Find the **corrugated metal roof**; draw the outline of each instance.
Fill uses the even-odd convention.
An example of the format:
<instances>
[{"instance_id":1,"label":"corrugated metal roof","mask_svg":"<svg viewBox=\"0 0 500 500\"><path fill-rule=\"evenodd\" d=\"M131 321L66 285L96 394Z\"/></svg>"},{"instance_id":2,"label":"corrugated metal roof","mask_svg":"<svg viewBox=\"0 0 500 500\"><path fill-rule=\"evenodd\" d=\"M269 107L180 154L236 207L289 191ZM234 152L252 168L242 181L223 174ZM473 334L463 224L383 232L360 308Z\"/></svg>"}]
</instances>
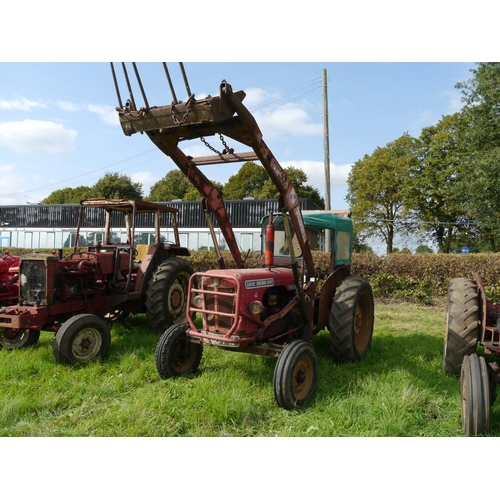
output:
<instances>
[{"instance_id":1,"label":"corrugated metal roof","mask_svg":"<svg viewBox=\"0 0 500 500\"><path fill-rule=\"evenodd\" d=\"M79 204L53 205L44 205L0 205L0 225L23 228L37 227L44 228L73 228L77 226ZM254 228L258 227L263 216L278 209L278 200L224 200L225 205L233 228ZM179 202L165 202L164 204L178 209L178 228L192 228L207 227L206 217L199 201L183 201ZM82 227L88 228L105 227L105 210L89 206ZM138 219L136 227L154 227L152 214L140 213ZM306 199L299 199L302 210L314 210L321 209L316 204ZM123 214L115 213L112 223L114 227L124 227L124 222ZM170 214L164 213L162 217L162 224L166 227L171 225ZM213 224L217 227L216 219Z\"/></svg>"}]
</instances>

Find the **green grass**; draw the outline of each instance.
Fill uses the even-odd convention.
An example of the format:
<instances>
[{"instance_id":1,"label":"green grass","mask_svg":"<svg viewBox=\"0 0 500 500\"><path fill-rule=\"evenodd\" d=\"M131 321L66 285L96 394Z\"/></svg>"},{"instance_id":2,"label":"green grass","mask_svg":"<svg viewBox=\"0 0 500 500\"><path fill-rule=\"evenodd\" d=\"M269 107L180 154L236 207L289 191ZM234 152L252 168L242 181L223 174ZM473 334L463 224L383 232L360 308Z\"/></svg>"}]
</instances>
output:
<instances>
[{"instance_id":1,"label":"green grass","mask_svg":"<svg viewBox=\"0 0 500 500\"><path fill-rule=\"evenodd\" d=\"M371 351L360 363L337 365L330 358L328 332L322 332L313 339L319 361L319 380L315 398L304 407L293 411L282 410L275 404L272 383L276 359L253 355L228 352L209 347L205 348L199 371L196 375L162 381L157 374L154 355L159 336L148 332L145 317L137 316L113 327L110 354L106 360L73 367L56 364L52 351L53 333L42 332L39 343L33 349L10 351L0 350L0 436L158 436L310 436L461 436L459 380L444 373L442 367L444 307L429 307L403 303L387 304L377 302L375 328ZM500 433L500 411L492 407L491 435Z\"/></svg>"}]
</instances>

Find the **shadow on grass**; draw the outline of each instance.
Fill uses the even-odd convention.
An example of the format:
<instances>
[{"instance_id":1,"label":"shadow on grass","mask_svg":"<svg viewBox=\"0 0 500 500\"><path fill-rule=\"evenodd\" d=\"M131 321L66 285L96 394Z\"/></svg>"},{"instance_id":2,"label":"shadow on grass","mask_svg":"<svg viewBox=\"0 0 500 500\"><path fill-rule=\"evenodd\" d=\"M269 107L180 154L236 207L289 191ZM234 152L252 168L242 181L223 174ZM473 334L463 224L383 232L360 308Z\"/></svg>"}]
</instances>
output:
<instances>
[{"instance_id":1,"label":"shadow on grass","mask_svg":"<svg viewBox=\"0 0 500 500\"><path fill-rule=\"evenodd\" d=\"M417 333L400 336L392 336L388 335L380 336L374 335L370 350L360 362L339 364L335 363L331 358L328 333L321 333L314 339L314 343L318 357L322 365L334 365L349 372L358 372L362 375L374 374L378 376L386 375L392 372L403 372L409 375L413 382L429 388L438 388L449 394L453 394L458 386L457 378L447 375L442 369L443 341L435 337Z\"/></svg>"},{"instance_id":2,"label":"shadow on grass","mask_svg":"<svg viewBox=\"0 0 500 500\"><path fill-rule=\"evenodd\" d=\"M328 333L321 333L313 340L319 361L319 377L316 404L329 397L330 392L329 387L334 389L336 394L341 397L356 397L356 392L361 396L363 389L363 379L367 377L376 377L382 381L390 380L391 375L403 378L409 385L435 393L437 397L443 397L451 402L456 401L457 418L460 418L461 407L460 378L447 373L442 369L443 340L433 336L417 333L400 336L374 336L370 352L358 363L335 364L331 358ZM500 435L500 404L497 400L492 406L489 435L494 436ZM487 357L487 362L492 359Z\"/></svg>"}]
</instances>

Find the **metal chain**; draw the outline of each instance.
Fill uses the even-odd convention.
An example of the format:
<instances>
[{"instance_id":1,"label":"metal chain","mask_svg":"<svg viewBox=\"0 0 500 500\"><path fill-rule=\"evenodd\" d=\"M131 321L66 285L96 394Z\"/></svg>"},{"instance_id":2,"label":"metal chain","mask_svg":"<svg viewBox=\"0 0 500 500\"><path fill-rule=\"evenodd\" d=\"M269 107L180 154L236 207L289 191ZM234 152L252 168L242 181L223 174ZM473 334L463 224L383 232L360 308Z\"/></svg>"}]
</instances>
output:
<instances>
[{"instance_id":1,"label":"metal chain","mask_svg":"<svg viewBox=\"0 0 500 500\"><path fill-rule=\"evenodd\" d=\"M224 147L223 151L221 152L216 149L212 146L202 137L200 137L200 139L209 149L215 153L220 156L227 154L231 154L233 156L238 159L241 159L238 155L234 153L234 149L229 147L226 142L222 134L220 133L219 132L219 137Z\"/></svg>"},{"instance_id":2,"label":"metal chain","mask_svg":"<svg viewBox=\"0 0 500 500\"><path fill-rule=\"evenodd\" d=\"M203 143L206 146L212 151L218 155L220 156L223 154L217 150L206 141L204 137L200 137L200 139Z\"/></svg>"},{"instance_id":3,"label":"metal chain","mask_svg":"<svg viewBox=\"0 0 500 500\"><path fill-rule=\"evenodd\" d=\"M194 100L194 94L191 94L186 103L186 109L184 114L181 120L179 121L176 116L175 108L174 103L171 105L171 115L174 123L179 126L183 124L187 119L189 111L190 111L191 105Z\"/></svg>"}]
</instances>

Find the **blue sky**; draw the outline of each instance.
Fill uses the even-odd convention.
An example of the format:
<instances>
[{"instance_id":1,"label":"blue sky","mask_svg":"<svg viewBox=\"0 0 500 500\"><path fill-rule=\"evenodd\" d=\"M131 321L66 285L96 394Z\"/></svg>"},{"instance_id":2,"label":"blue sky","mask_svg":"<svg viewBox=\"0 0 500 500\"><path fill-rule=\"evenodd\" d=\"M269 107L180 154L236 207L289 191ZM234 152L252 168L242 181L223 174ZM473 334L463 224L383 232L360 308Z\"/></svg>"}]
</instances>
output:
<instances>
[{"instance_id":1,"label":"blue sky","mask_svg":"<svg viewBox=\"0 0 500 500\"><path fill-rule=\"evenodd\" d=\"M460 94L454 87L456 83L470 78L473 63L459 62L303 62L262 63L250 62L186 62L185 67L191 90L197 98L218 94L219 83L224 79L236 90L244 90L247 96L244 102L257 119L265 140L283 167L292 166L301 168L308 174L308 182L324 194L324 143L322 75L326 68L327 82L332 208L345 208L346 181L351 165L376 148L396 139L406 132L418 136L423 127L435 124L441 116L455 112L461 108ZM115 109L117 99L108 62L1 62L0 68L0 184L2 205L38 202L57 189L93 184L107 172L120 172L143 184L145 196L152 185L176 166L143 135L124 136ZM150 105L170 105L172 98L161 64L137 62ZM207 177L223 182L240 168L241 164L236 163L229 166L205 167ZM168 63L178 99L185 100L187 95L177 63ZM194 156L212 154L199 140L186 143L187 151ZM207 140L218 149L222 149L218 137ZM135 99L142 103L139 91L135 86ZM237 146L236 151L244 151L245 147ZM119 63L116 68L119 75L121 71Z\"/></svg>"}]
</instances>

